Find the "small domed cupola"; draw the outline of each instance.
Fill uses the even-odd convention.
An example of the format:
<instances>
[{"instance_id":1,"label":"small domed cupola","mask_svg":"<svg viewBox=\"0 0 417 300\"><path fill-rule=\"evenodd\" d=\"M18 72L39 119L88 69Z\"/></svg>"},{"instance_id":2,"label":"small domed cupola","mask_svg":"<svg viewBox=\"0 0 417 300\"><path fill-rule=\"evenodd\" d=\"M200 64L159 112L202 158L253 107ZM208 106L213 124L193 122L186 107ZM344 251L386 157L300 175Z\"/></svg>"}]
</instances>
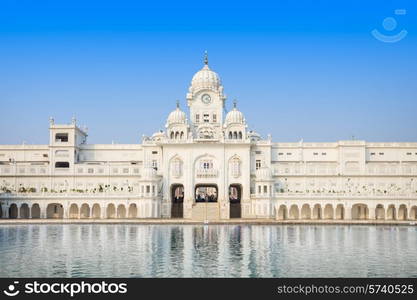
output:
<instances>
[{"instance_id":1,"label":"small domed cupola","mask_svg":"<svg viewBox=\"0 0 417 300\"><path fill-rule=\"evenodd\" d=\"M243 124L245 123L245 119L242 112L239 111L236 106L236 101L235 99L233 109L229 112L227 113L225 121L225 125L227 126L233 124Z\"/></svg>"},{"instance_id":2,"label":"small domed cupola","mask_svg":"<svg viewBox=\"0 0 417 300\"><path fill-rule=\"evenodd\" d=\"M182 111L179 107L179 101L177 101L177 106L175 110L170 113L168 117L166 126L168 127L169 125L178 124L186 124L187 121L185 112Z\"/></svg>"}]
</instances>

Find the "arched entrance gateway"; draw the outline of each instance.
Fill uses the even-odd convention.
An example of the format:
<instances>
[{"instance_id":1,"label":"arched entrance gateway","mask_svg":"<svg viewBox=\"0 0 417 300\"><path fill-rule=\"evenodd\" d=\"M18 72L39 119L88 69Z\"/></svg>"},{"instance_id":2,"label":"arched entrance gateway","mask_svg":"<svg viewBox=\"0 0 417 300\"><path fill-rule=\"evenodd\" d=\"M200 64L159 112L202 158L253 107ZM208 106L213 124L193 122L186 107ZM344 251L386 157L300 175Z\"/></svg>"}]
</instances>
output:
<instances>
[{"instance_id":1,"label":"arched entrance gateway","mask_svg":"<svg viewBox=\"0 0 417 300\"><path fill-rule=\"evenodd\" d=\"M184 191L184 186L180 184L173 184L171 188L171 203L172 201L171 210L171 218L183 218L183 211Z\"/></svg>"},{"instance_id":2,"label":"arched entrance gateway","mask_svg":"<svg viewBox=\"0 0 417 300\"><path fill-rule=\"evenodd\" d=\"M217 185L213 184L199 184L195 186L195 202L192 208L192 218L195 220L204 220L202 221L211 220L217 220L220 218L218 200L218 190Z\"/></svg>"},{"instance_id":3,"label":"arched entrance gateway","mask_svg":"<svg viewBox=\"0 0 417 300\"><path fill-rule=\"evenodd\" d=\"M233 184L229 186L229 194L230 210L229 217L232 218L241 218L241 204L242 190L241 185L237 184Z\"/></svg>"}]
</instances>

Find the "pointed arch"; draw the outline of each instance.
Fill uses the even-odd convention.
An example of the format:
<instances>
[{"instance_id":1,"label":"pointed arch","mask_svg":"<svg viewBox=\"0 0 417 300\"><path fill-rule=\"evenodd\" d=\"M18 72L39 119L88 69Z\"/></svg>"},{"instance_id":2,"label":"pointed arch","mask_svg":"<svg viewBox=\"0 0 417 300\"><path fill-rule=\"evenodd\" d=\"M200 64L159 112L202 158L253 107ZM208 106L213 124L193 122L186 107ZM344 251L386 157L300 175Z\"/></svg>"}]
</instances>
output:
<instances>
[{"instance_id":1,"label":"pointed arch","mask_svg":"<svg viewBox=\"0 0 417 300\"><path fill-rule=\"evenodd\" d=\"M333 219L334 217L334 210L332 204L326 204L324 208L323 218L326 219Z\"/></svg>"},{"instance_id":2,"label":"pointed arch","mask_svg":"<svg viewBox=\"0 0 417 300\"><path fill-rule=\"evenodd\" d=\"M78 205L74 203L72 203L69 208L69 218L72 219L77 219L79 216L79 212Z\"/></svg>"},{"instance_id":3,"label":"pointed arch","mask_svg":"<svg viewBox=\"0 0 417 300\"><path fill-rule=\"evenodd\" d=\"M286 220L288 217L288 211L286 205L283 204L279 206L278 212L277 219L282 220Z\"/></svg>"},{"instance_id":4,"label":"pointed arch","mask_svg":"<svg viewBox=\"0 0 417 300\"><path fill-rule=\"evenodd\" d=\"M301 219L307 219L305 220L311 219L311 209L309 204L304 204L301 209Z\"/></svg>"}]
</instances>

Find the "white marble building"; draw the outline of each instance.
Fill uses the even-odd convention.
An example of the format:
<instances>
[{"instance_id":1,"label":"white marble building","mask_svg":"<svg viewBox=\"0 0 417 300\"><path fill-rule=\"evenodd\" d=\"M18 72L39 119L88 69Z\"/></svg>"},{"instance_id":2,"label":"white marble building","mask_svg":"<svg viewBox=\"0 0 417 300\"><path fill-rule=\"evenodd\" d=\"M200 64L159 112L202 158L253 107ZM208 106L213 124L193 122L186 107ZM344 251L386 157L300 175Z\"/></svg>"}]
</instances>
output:
<instances>
[{"instance_id":1,"label":"white marble building","mask_svg":"<svg viewBox=\"0 0 417 300\"><path fill-rule=\"evenodd\" d=\"M203 68L193 76L186 98L189 116L178 105L167 117L166 130L143 138L141 144L87 144L87 131L77 126L75 118L68 125L56 124L51 117L49 129L49 145L0 145L0 217L5 218L178 218L201 220L240 218L270 218L279 220L318 219L350 220L355 219L417 220L417 143L371 143L357 140L322 143L273 143L270 136L265 139L253 131L248 131L246 120L236 105L225 115L226 98L219 76L209 68L206 56Z\"/></svg>"}]
</instances>

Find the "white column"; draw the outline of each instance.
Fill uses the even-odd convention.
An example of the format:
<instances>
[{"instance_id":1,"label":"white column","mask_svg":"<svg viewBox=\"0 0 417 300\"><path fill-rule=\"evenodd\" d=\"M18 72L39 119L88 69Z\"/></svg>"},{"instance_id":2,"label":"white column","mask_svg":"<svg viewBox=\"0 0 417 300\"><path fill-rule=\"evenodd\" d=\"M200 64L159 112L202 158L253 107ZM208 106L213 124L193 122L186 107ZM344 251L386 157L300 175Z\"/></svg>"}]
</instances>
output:
<instances>
[{"instance_id":1,"label":"white column","mask_svg":"<svg viewBox=\"0 0 417 300\"><path fill-rule=\"evenodd\" d=\"M372 206L368 206L369 214L369 219L371 220L375 220L376 218L375 212L376 208L377 207Z\"/></svg>"}]
</instances>

